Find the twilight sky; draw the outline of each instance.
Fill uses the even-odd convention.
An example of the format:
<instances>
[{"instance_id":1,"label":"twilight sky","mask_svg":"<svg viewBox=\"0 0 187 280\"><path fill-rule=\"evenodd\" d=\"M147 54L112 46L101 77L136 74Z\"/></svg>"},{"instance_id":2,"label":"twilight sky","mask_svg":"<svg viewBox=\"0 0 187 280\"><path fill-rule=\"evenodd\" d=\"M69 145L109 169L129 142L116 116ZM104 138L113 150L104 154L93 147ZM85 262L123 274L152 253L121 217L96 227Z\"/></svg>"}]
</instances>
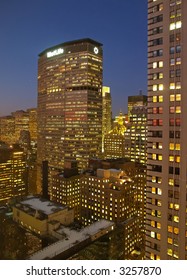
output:
<instances>
[{"instance_id":1,"label":"twilight sky","mask_svg":"<svg viewBox=\"0 0 187 280\"><path fill-rule=\"evenodd\" d=\"M104 77L103 84L111 87L113 115L118 114L120 110L127 113L127 99L128 95L138 95L140 88L146 95L147 84L147 0L40 0L0 0L0 54L1 58L0 63L0 116L7 115L16 110L29 108L37 106L37 66L38 54L45 49L64 42L84 38L91 38L102 43L104 52L103 75Z\"/></svg>"}]
</instances>

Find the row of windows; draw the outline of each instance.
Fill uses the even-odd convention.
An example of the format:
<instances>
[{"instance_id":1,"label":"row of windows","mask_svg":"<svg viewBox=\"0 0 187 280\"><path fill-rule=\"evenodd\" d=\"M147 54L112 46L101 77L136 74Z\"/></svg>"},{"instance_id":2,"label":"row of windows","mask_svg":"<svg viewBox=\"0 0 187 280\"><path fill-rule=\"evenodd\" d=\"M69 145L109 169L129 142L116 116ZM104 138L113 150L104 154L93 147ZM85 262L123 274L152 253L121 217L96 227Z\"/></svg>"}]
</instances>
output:
<instances>
[{"instance_id":1,"label":"row of windows","mask_svg":"<svg viewBox=\"0 0 187 280\"><path fill-rule=\"evenodd\" d=\"M178 22L171 23L169 29L172 30L178 29L182 27L182 22L180 21L176 21Z\"/></svg>"},{"instance_id":2,"label":"row of windows","mask_svg":"<svg viewBox=\"0 0 187 280\"><path fill-rule=\"evenodd\" d=\"M169 123L170 126L180 126L181 124L181 119L179 118L173 119L175 118L170 118ZM163 119L154 119L150 121L149 124L149 125L154 126L163 126ZM179 110L178 108L179 112L177 113L180 113L180 108ZM152 136L155 137L157 136ZM157 137L159 137L158 135Z\"/></svg>"},{"instance_id":3,"label":"row of windows","mask_svg":"<svg viewBox=\"0 0 187 280\"><path fill-rule=\"evenodd\" d=\"M180 53L181 51L181 45L178 45L174 47L170 47L170 54L174 54L176 51L176 53Z\"/></svg>"},{"instance_id":4,"label":"row of windows","mask_svg":"<svg viewBox=\"0 0 187 280\"><path fill-rule=\"evenodd\" d=\"M181 82L175 82L177 83L172 82L171 84L170 82L169 89L173 90L174 89L181 89ZM155 91L163 91L164 89L164 85L162 84L156 84L152 85L152 90ZM177 78L180 74L180 69L178 70L176 70L176 74L177 76L178 74ZM172 70L171 72L170 70L170 76L171 74L173 78L173 72L175 73L175 71Z\"/></svg>"},{"instance_id":5,"label":"row of windows","mask_svg":"<svg viewBox=\"0 0 187 280\"><path fill-rule=\"evenodd\" d=\"M175 70L170 70L170 78L176 77L180 77L181 75L181 69L177 69Z\"/></svg>"},{"instance_id":6,"label":"row of windows","mask_svg":"<svg viewBox=\"0 0 187 280\"><path fill-rule=\"evenodd\" d=\"M181 58L179 57L175 58L171 58L170 61L170 66L179 65L181 64ZM152 68L154 69L159 68L163 68L164 64L163 66L163 61L157 61L152 63ZM180 46L178 46L178 51L180 48Z\"/></svg>"},{"instance_id":7,"label":"row of windows","mask_svg":"<svg viewBox=\"0 0 187 280\"><path fill-rule=\"evenodd\" d=\"M169 155L169 162L174 162L175 160L176 163L180 163L180 156L179 155L173 156L175 155ZM162 161L163 157L161 154L154 154L156 153L152 154L152 160L157 160Z\"/></svg>"}]
</instances>

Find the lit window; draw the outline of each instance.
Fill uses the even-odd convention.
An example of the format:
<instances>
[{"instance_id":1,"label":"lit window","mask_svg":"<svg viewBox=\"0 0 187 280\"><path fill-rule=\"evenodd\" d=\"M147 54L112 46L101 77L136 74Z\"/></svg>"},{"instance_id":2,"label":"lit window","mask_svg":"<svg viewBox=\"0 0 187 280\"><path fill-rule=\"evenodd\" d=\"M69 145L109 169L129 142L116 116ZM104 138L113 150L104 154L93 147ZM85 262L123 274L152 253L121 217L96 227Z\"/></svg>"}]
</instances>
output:
<instances>
[{"instance_id":1,"label":"lit window","mask_svg":"<svg viewBox=\"0 0 187 280\"><path fill-rule=\"evenodd\" d=\"M155 160L156 160L156 154L152 154L152 159Z\"/></svg>"},{"instance_id":2,"label":"lit window","mask_svg":"<svg viewBox=\"0 0 187 280\"><path fill-rule=\"evenodd\" d=\"M170 186L174 186L174 179L169 178L169 182L168 182Z\"/></svg>"},{"instance_id":3,"label":"lit window","mask_svg":"<svg viewBox=\"0 0 187 280\"><path fill-rule=\"evenodd\" d=\"M157 194L160 195L162 195L162 191L159 187L157 190Z\"/></svg>"},{"instance_id":4,"label":"lit window","mask_svg":"<svg viewBox=\"0 0 187 280\"><path fill-rule=\"evenodd\" d=\"M158 160L161 161L162 161L162 155L158 155Z\"/></svg>"},{"instance_id":5,"label":"lit window","mask_svg":"<svg viewBox=\"0 0 187 280\"><path fill-rule=\"evenodd\" d=\"M175 146L174 148L174 143L170 143L169 145L169 149L172 150L174 150Z\"/></svg>"},{"instance_id":6,"label":"lit window","mask_svg":"<svg viewBox=\"0 0 187 280\"><path fill-rule=\"evenodd\" d=\"M174 162L174 156L172 155L169 156L169 161L172 162Z\"/></svg>"},{"instance_id":7,"label":"lit window","mask_svg":"<svg viewBox=\"0 0 187 280\"><path fill-rule=\"evenodd\" d=\"M157 102L157 96L153 96L153 102Z\"/></svg>"},{"instance_id":8,"label":"lit window","mask_svg":"<svg viewBox=\"0 0 187 280\"><path fill-rule=\"evenodd\" d=\"M159 98L158 96L159 102L163 102L163 96L159 96Z\"/></svg>"},{"instance_id":9,"label":"lit window","mask_svg":"<svg viewBox=\"0 0 187 280\"><path fill-rule=\"evenodd\" d=\"M159 84L159 91L162 91L163 89L163 84Z\"/></svg>"},{"instance_id":10,"label":"lit window","mask_svg":"<svg viewBox=\"0 0 187 280\"><path fill-rule=\"evenodd\" d=\"M157 62L153 62L153 69L157 68Z\"/></svg>"},{"instance_id":11,"label":"lit window","mask_svg":"<svg viewBox=\"0 0 187 280\"><path fill-rule=\"evenodd\" d=\"M176 59L176 64L179 65L181 64L181 59L182 58L178 57Z\"/></svg>"},{"instance_id":12,"label":"lit window","mask_svg":"<svg viewBox=\"0 0 187 280\"><path fill-rule=\"evenodd\" d=\"M175 95L170 95L170 101L175 101Z\"/></svg>"},{"instance_id":13,"label":"lit window","mask_svg":"<svg viewBox=\"0 0 187 280\"><path fill-rule=\"evenodd\" d=\"M172 256L173 253L172 249L167 249L167 254L170 256Z\"/></svg>"},{"instance_id":14,"label":"lit window","mask_svg":"<svg viewBox=\"0 0 187 280\"><path fill-rule=\"evenodd\" d=\"M179 229L175 227L174 228L174 232L175 234L179 234Z\"/></svg>"},{"instance_id":15,"label":"lit window","mask_svg":"<svg viewBox=\"0 0 187 280\"><path fill-rule=\"evenodd\" d=\"M151 237L154 238L155 238L155 232L151 231Z\"/></svg>"},{"instance_id":16,"label":"lit window","mask_svg":"<svg viewBox=\"0 0 187 280\"><path fill-rule=\"evenodd\" d=\"M181 144L177 143L175 148L176 150L180 150L180 145Z\"/></svg>"},{"instance_id":17,"label":"lit window","mask_svg":"<svg viewBox=\"0 0 187 280\"><path fill-rule=\"evenodd\" d=\"M170 89L175 89L175 83L170 83Z\"/></svg>"},{"instance_id":18,"label":"lit window","mask_svg":"<svg viewBox=\"0 0 187 280\"><path fill-rule=\"evenodd\" d=\"M182 27L182 22L181 21L177 21L176 24L176 29L178 29Z\"/></svg>"},{"instance_id":19,"label":"lit window","mask_svg":"<svg viewBox=\"0 0 187 280\"><path fill-rule=\"evenodd\" d=\"M179 221L179 217L178 216L174 216L173 220L175 220L173 221L178 223Z\"/></svg>"},{"instance_id":20,"label":"lit window","mask_svg":"<svg viewBox=\"0 0 187 280\"><path fill-rule=\"evenodd\" d=\"M176 94L176 101L181 101L181 94Z\"/></svg>"},{"instance_id":21,"label":"lit window","mask_svg":"<svg viewBox=\"0 0 187 280\"><path fill-rule=\"evenodd\" d=\"M157 91L157 85L153 85L153 91Z\"/></svg>"},{"instance_id":22,"label":"lit window","mask_svg":"<svg viewBox=\"0 0 187 280\"><path fill-rule=\"evenodd\" d=\"M170 26L170 30L174 30L175 28L175 23L171 23Z\"/></svg>"},{"instance_id":23,"label":"lit window","mask_svg":"<svg viewBox=\"0 0 187 280\"><path fill-rule=\"evenodd\" d=\"M177 82L176 85L176 89L181 89L181 82Z\"/></svg>"},{"instance_id":24,"label":"lit window","mask_svg":"<svg viewBox=\"0 0 187 280\"><path fill-rule=\"evenodd\" d=\"M170 244L174 243L173 242L172 238L168 238L168 243Z\"/></svg>"}]
</instances>

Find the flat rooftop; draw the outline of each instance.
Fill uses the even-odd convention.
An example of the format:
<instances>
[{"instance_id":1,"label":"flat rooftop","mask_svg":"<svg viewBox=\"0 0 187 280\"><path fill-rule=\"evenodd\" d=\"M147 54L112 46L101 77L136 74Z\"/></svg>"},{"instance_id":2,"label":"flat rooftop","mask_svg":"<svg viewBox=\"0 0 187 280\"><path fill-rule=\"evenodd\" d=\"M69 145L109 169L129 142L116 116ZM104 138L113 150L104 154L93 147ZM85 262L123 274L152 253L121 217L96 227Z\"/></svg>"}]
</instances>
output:
<instances>
[{"instance_id":1,"label":"flat rooftop","mask_svg":"<svg viewBox=\"0 0 187 280\"><path fill-rule=\"evenodd\" d=\"M114 222L102 219L102 220L97 221L89 226L86 227L78 231L77 230L73 230L67 227L61 226L59 230L55 231L60 234L58 235L64 236L65 234L65 238L56 242L56 243L50 245L39 251L35 253L28 258L31 260L40 260L48 258L50 259L59 254L69 249L93 236L101 231L110 227L114 226L115 224Z\"/></svg>"},{"instance_id":2,"label":"flat rooftop","mask_svg":"<svg viewBox=\"0 0 187 280\"><path fill-rule=\"evenodd\" d=\"M16 207L19 208L21 208L18 206L22 206L23 208L22 210L26 212L30 210L30 209L39 211L46 215L49 215L62 210L66 208L67 208L67 206L63 206L57 203L52 202L41 197L33 196L28 196L27 198L23 200L16 204Z\"/></svg>"}]
</instances>

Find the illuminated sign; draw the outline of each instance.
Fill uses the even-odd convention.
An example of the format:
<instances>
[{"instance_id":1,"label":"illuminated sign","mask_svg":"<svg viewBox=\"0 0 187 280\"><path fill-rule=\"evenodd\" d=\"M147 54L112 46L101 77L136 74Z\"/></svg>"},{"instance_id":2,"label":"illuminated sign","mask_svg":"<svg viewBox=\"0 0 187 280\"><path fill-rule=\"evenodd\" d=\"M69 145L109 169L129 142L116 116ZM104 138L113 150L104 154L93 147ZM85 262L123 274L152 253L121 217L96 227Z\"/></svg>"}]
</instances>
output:
<instances>
[{"instance_id":1,"label":"illuminated sign","mask_svg":"<svg viewBox=\"0 0 187 280\"><path fill-rule=\"evenodd\" d=\"M94 53L97 54L99 53L99 49L96 47L94 47Z\"/></svg>"},{"instance_id":2,"label":"illuminated sign","mask_svg":"<svg viewBox=\"0 0 187 280\"><path fill-rule=\"evenodd\" d=\"M61 54L65 53L64 52L64 49L60 48L58 49L57 49L53 51L47 52L47 56L48 58L51 57Z\"/></svg>"}]
</instances>

